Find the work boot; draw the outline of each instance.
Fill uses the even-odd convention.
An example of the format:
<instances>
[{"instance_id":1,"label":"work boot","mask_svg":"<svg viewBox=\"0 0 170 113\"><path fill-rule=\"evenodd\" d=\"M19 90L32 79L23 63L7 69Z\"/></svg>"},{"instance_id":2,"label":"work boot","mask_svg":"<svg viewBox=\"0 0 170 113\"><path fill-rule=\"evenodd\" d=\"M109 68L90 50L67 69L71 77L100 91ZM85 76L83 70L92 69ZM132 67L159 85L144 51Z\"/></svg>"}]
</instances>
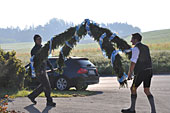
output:
<instances>
[{"instance_id":1,"label":"work boot","mask_svg":"<svg viewBox=\"0 0 170 113\"><path fill-rule=\"evenodd\" d=\"M31 101L32 102L35 104L37 103L35 100L35 98L33 98L29 95L27 96Z\"/></svg>"},{"instance_id":2,"label":"work boot","mask_svg":"<svg viewBox=\"0 0 170 113\"><path fill-rule=\"evenodd\" d=\"M56 105L56 103L52 102L47 102L46 106L47 105L48 106L55 107Z\"/></svg>"},{"instance_id":3,"label":"work boot","mask_svg":"<svg viewBox=\"0 0 170 113\"><path fill-rule=\"evenodd\" d=\"M134 111L136 110L132 111L129 109L122 109L121 112L124 113L136 113L136 111Z\"/></svg>"}]
</instances>

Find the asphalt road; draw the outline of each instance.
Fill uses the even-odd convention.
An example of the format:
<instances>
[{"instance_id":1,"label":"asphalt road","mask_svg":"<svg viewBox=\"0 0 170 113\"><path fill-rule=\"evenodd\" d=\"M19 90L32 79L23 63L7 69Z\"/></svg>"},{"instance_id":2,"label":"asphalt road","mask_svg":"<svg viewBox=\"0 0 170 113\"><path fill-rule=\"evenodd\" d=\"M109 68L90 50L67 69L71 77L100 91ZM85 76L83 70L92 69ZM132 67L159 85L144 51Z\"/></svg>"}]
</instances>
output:
<instances>
[{"instance_id":1,"label":"asphalt road","mask_svg":"<svg viewBox=\"0 0 170 113\"><path fill-rule=\"evenodd\" d=\"M26 98L17 98L13 100L14 101L9 103L8 108L10 110L14 109L17 111L19 111L27 113L76 113L120 113L121 109L129 107L130 103L130 92L129 88L123 88L119 89L119 85L117 81L116 77L101 77L100 79L100 83L95 85L88 86L88 90L92 91L96 91L99 93L98 94L91 96L83 97L61 98L54 98L54 102L58 103L57 104L56 107L46 107L46 99L44 98L37 98L37 105L32 105L32 103ZM161 75L163 76L153 76L151 87L151 91L154 96L155 100L157 113L170 113L170 77L169 75L165 76ZM136 109L137 113L150 113L150 106L146 96L145 95L143 91L143 85L141 85L138 90L138 96L136 105ZM132 81L128 81L129 86L130 86Z\"/></svg>"}]
</instances>

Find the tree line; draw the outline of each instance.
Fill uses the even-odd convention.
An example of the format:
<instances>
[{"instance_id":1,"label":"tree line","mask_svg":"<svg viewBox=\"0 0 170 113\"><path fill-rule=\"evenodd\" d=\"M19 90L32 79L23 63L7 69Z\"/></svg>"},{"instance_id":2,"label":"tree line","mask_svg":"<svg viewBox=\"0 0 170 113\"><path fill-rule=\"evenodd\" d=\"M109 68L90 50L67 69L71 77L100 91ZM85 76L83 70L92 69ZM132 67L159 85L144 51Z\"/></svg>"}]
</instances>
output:
<instances>
[{"instance_id":1,"label":"tree line","mask_svg":"<svg viewBox=\"0 0 170 113\"><path fill-rule=\"evenodd\" d=\"M75 26L75 24L71 22L67 22L61 19L54 18L52 19L44 25L40 25L36 27L32 26L29 27L22 30L18 27L14 28L10 27L6 28L0 28L0 43L8 43L25 42L32 42L34 34L39 34L43 37L43 41L45 41L50 40L53 36L65 31L67 29L72 26ZM101 25L100 23L101 27L105 27L109 29L113 32L117 32L120 37L124 37L129 35L135 32L141 32L141 29L139 27L135 27L126 23L121 23L115 22L117 23L110 23L104 24L103 22Z\"/></svg>"}]
</instances>

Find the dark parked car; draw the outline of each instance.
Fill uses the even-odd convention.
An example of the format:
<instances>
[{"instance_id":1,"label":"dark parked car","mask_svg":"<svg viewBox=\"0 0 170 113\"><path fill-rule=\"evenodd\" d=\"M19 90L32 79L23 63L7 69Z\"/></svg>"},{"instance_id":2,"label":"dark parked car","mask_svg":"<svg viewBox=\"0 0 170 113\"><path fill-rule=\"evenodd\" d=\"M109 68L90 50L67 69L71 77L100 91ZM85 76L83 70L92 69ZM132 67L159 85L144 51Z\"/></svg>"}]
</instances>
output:
<instances>
[{"instance_id":1,"label":"dark parked car","mask_svg":"<svg viewBox=\"0 0 170 113\"><path fill-rule=\"evenodd\" d=\"M87 90L85 89L89 86L87 85L95 84L99 83L99 75L97 69L94 64L90 62L87 58L74 57L70 57L65 62L64 61L65 65L63 69L63 74L60 75L60 74L56 72L54 73L51 72L48 66L47 68L48 74L50 81L52 89L53 88L57 88L59 90L67 90L71 87L75 87L78 90ZM55 69L56 67L57 69L57 63L58 57L50 57L49 60Z\"/></svg>"}]
</instances>

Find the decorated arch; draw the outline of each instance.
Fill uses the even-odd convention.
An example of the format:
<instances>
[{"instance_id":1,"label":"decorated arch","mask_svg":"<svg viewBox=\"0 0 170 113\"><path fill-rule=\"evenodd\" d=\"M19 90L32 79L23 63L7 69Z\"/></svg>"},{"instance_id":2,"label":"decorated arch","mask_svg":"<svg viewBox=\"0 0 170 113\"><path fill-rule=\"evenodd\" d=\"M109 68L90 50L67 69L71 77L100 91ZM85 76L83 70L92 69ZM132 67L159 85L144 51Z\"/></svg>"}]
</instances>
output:
<instances>
[{"instance_id":1,"label":"decorated arch","mask_svg":"<svg viewBox=\"0 0 170 113\"><path fill-rule=\"evenodd\" d=\"M88 19L85 19L81 24L74 27L72 27L68 29L64 32L60 34L56 35L49 40L34 57L34 65L35 71L39 69L41 66L43 61L47 59L51 53L51 50L57 49L60 47L62 47L59 55L58 66L59 66L58 70L61 72L64 65L64 60L66 60L69 55L71 51L75 46L79 40L81 40L83 36L87 35L87 34L99 43L101 49L104 56L105 57L111 60L111 64L121 86L122 85L123 86L128 83L127 82L126 80L127 76L124 71L123 67L122 66L122 58L119 54L119 52L124 52L129 59L131 58L131 46L127 44L127 42L120 38L114 33L112 33L109 29L100 27L98 24Z\"/></svg>"}]
</instances>

